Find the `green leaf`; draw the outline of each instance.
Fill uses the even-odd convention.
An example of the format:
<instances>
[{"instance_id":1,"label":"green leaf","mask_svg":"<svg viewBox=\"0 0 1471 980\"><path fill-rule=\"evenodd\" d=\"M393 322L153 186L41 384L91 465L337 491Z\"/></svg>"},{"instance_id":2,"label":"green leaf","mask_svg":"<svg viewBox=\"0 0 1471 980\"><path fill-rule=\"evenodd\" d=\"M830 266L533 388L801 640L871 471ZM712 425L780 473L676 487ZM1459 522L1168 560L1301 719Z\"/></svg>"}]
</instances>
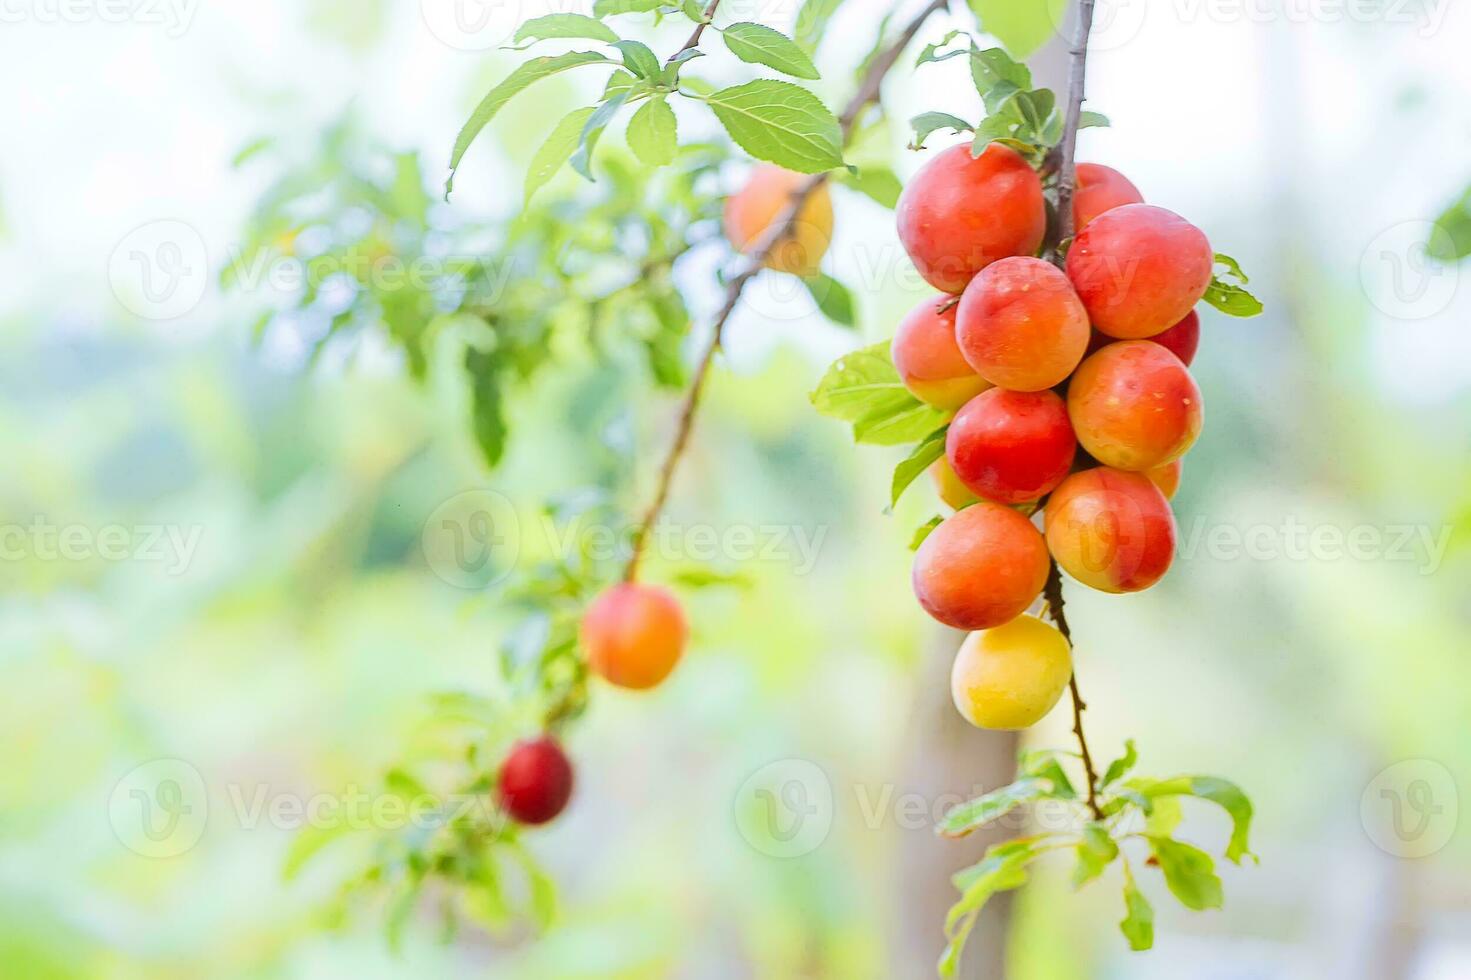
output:
<instances>
[{"instance_id":1,"label":"green leaf","mask_svg":"<svg viewBox=\"0 0 1471 980\"><path fill-rule=\"evenodd\" d=\"M579 143L582 131L588 119L595 112L595 107L586 107L572 111L561 120L533 156L525 178L523 202L529 202L536 191L546 184L567 161Z\"/></svg>"},{"instance_id":2,"label":"green leaf","mask_svg":"<svg viewBox=\"0 0 1471 980\"><path fill-rule=\"evenodd\" d=\"M714 587L734 587L748 592L756 585L754 578L749 573L721 571L707 566L695 566L676 571L671 576L671 580L677 584L686 588L699 589Z\"/></svg>"},{"instance_id":3,"label":"green leaf","mask_svg":"<svg viewBox=\"0 0 1471 980\"><path fill-rule=\"evenodd\" d=\"M618 35L596 18L576 13L557 13L530 19L521 25L513 39L516 44L529 39L576 38L596 40L612 43L619 41Z\"/></svg>"},{"instance_id":4,"label":"green leaf","mask_svg":"<svg viewBox=\"0 0 1471 980\"><path fill-rule=\"evenodd\" d=\"M619 40L615 44L622 54L624 66L639 78L648 79L656 79L662 74L662 65L652 50L642 42L634 40Z\"/></svg>"},{"instance_id":5,"label":"green leaf","mask_svg":"<svg viewBox=\"0 0 1471 980\"><path fill-rule=\"evenodd\" d=\"M836 117L814 94L794 84L766 78L713 92L705 99L734 141L754 157L803 173L819 173L842 165L842 133Z\"/></svg>"},{"instance_id":6,"label":"green leaf","mask_svg":"<svg viewBox=\"0 0 1471 980\"><path fill-rule=\"evenodd\" d=\"M1126 910L1126 915L1119 925L1121 931L1128 941L1132 950L1141 951L1151 949L1153 945L1154 931L1153 925L1154 919L1152 907L1137 885L1127 864L1125 864L1125 881L1123 891Z\"/></svg>"},{"instance_id":7,"label":"green leaf","mask_svg":"<svg viewBox=\"0 0 1471 980\"><path fill-rule=\"evenodd\" d=\"M1228 315L1238 317L1251 317L1260 314L1264 309L1263 305L1256 297L1246 290L1233 284L1224 282L1214 277L1203 297L1205 301L1218 310Z\"/></svg>"},{"instance_id":8,"label":"green leaf","mask_svg":"<svg viewBox=\"0 0 1471 980\"><path fill-rule=\"evenodd\" d=\"M1179 797L1162 797L1153 801L1153 806L1145 821L1145 833L1162 836L1172 836L1183 818L1183 811Z\"/></svg>"},{"instance_id":9,"label":"green leaf","mask_svg":"<svg viewBox=\"0 0 1471 980\"><path fill-rule=\"evenodd\" d=\"M1032 77L1028 67L1014 60L1001 48L978 49L973 46L970 51L970 68L973 82L977 91L982 97L988 112L996 112L1012 96L1031 87Z\"/></svg>"},{"instance_id":10,"label":"green leaf","mask_svg":"<svg viewBox=\"0 0 1471 980\"><path fill-rule=\"evenodd\" d=\"M477 106L457 136L449 164L450 174L446 181L445 196L447 200L452 191L455 174L465 153L483 129L508 101L535 82L571 68L594 63L609 63L610 59L596 52L570 52L565 54L533 58L522 64L505 79L490 90Z\"/></svg>"},{"instance_id":11,"label":"green leaf","mask_svg":"<svg viewBox=\"0 0 1471 980\"><path fill-rule=\"evenodd\" d=\"M940 515L935 515L916 529L909 545L911 551L917 550L932 531L944 521Z\"/></svg>"},{"instance_id":12,"label":"green leaf","mask_svg":"<svg viewBox=\"0 0 1471 980\"><path fill-rule=\"evenodd\" d=\"M891 209L895 207L902 190L902 184L892 170L879 166L862 166L856 173L846 170L837 172L842 183L853 188L882 206Z\"/></svg>"},{"instance_id":13,"label":"green leaf","mask_svg":"<svg viewBox=\"0 0 1471 980\"><path fill-rule=\"evenodd\" d=\"M1173 796L1189 796L1206 800L1222 808L1232 820L1232 832L1224 853L1225 857L1234 863L1240 864L1243 857L1254 857L1249 850L1249 836L1253 807L1248 797L1237 785L1227 780L1210 776L1181 776L1163 780L1141 779L1131 780L1124 786L1150 801Z\"/></svg>"},{"instance_id":14,"label":"green leaf","mask_svg":"<svg viewBox=\"0 0 1471 980\"><path fill-rule=\"evenodd\" d=\"M794 31L795 42L809 55L814 53L820 41L825 34L827 25L845 0L805 0L797 15Z\"/></svg>"},{"instance_id":15,"label":"green leaf","mask_svg":"<svg viewBox=\"0 0 1471 980\"><path fill-rule=\"evenodd\" d=\"M1238 261L1232 257L1223 253L1214 253L1214 264L1225 266L1227 270L1226 275L1236 278L1242 285L1249 284L1249 279L1242 269Z\"/></svg>"},{"instance_id":16,"label":"green leaf","mask_svg":"<svg viewBox=\"0 0 1471 980\"><path fill-rule=\"evenodd\" d=\"M1077 793L1054 751L1046 750L1024 750L1018 753L1018 775L1037 777L1050 780L1054 786L1052 796L1062 799L1077 799Z\"/></svg>"},{"instance_id":17,"label":"green leaf","mask_svg":"<svg viewBox=\"0 0 1471 980\"><path fill-rule=\"evenodd\" d=\"M991 847L977 864L955 876L956 883L963 893L948 912L945 925L947 945L937 966L941 977L950 978L955 976L965 944L979 914L989 898L1000 892L1020 888L1028 879L1026 865L1037 856L1038 837L1008 841Z\"/></svg>"},{"instance_id":18,"label":"green leaf","mask_svg":"<svg viewBox=\"0 0 1471 980\"><path fill-rule=\"evenodd\" d=\"M944 456L946 435L948 431L948 424L931 433L922 440L907 457L896 466L892 478L890 507L896 505L904 490L910 485L934 462Z\"/></svg>"},{"instance_id":19,"label":"green leaf","mask_svg":"<svg viewBox=\"0 0 1471 980\"><path fill-rule=\"evenodd\" d=\"M591 116L587 119L579 136L579 144L570 161L572 168L587 179L592 181L591 164L593 154L600 136L612 119L628 100L630 93L626 90L618 93L595 109Z\"/></svg>"},{"instance_id":20,"label":"green leaf","mask_svg":"<svg viewBox=\"0 0 1471 980\"><path fill-rule=\"evenodd\" d=\"M1106 868L1119 855L1119 848L1103 824L1093 822L1084 827L1081 840L1076 848L1078 860L1072 878L1074 886L1078 887L1100 876Z\"/></svg>"},{"instance_id":21,"label":"green leaf","mask_svg":"<svg viewBox=\"0 0 1471 980\"><path fill-rule=\"evenodd\" d=\"M945 52L941 50L958 38L963 35L967 36L964 31L953 29L946 34L940 41L928 44L923 48L920 55L916 58L915 68L931 63L941 62L959 56L964 56L969 52L969 48L961 48Z\"/></svg>"},{"instance_id":22,"label":"green leaf","mask_svg":"<svg viewBox=\"0 0 1471 980\"><path fill-rule=\"evenodd\" d=\"M964 836L1028 803L1054 796L1054 787L1050 780L1027 777L954 807L947 812L936 828L938 834L948 837Z\"/></svg>"},{"instance_id":23,"label":"green leaf","mask_svg":"<svg viewBox=\"0 0 1471 980\"><path fill-rule=\"evenodd\" d=\"M790 76L814 80L820 78L819 73L809 57L797 43L775 29L754 22L740 22L729 25L723 32L723 39L730 52L744 62L765 65Z\"/></svg>"},{"instance_id":24,"label":"green leaf","mask_svg":"<svg viewBox=\"0 0 1471 980\"><path fill-rule=\"evenodd\" d=\"M1098 112L1089 110L1085 110L1080 113L1079 126L1080 129L1089 128L1102 128L1111 126L1111 122L1107 116Z\"/></svg>"},{"instance_id":25,"label":"green leaf","mask_svg":"<svg viewBox=\"0 0 1471 980\"><path fill-rule=\"evenodd\" d=\"M642 162L650 166L664 166L673 161L678 149L676 117L673 111L664 99L658 98L648 102L633 115L627 128L626 137L629 147Z\"/></svg>"},{"instance_id":26,"label":"green leaf","mask_svg":"<svg viewBox=\"0 0 1471 980\"><path fill-rule=\"evenodd\" d=\"M640 13L654 11L665 5L669 0L596 0L593 10L594 16L601 17L630 13Z\"/></svg>"},{"instance_id":27,"label":"green leaf","mask_svg":"<svg viewBox=\"0 0 1471 980\"><path fill-rule=\"evenodd\" d=\"M1443 262L1454 262L1471 254L1471 188L1467 188L1461 197L1446 208L1435 220L1436 231L1431 235L1426 247L1426 255Z\"/></svg>"},{"instance_id":28,"label":"green leaf","mask_svg":"<svg viewBox=\"0 0 1471 980\"><path fill-rule=\"evenodd\" d=\"M466 350L466 366L471 385L472 431L488 466L493 468L500 460L504 453L507 435L507 428L504 417L502 381L500 365L492 352L484 352L472 347Z\"/></svg>"},{"instance_id":29,"label":"green leaf","mask_svg":"<svg viewBox=\"0 0 1471 980\"><path fill-rule=\"evenodd\" d=\"M840 282L825 274L819 272L801 279L823 315L836 324L850 328L856 326L855 304L850 290Z\"/></svg>"},{"instance_id":30,"label":"green leaf","mask_svg":"<svg viewBox=\"0 0 1471 980\"><path fill-rule=\"evenodd\" d=\"M1065 3L1061 0L968 0L969 5L978 19L981 29L995 37L1015 56L1024 57L1037 50L1057 33L1064 20Z\"/></svg>"},{"instance_id":31,"label":"green leaf","mask_svg":"<svg viewBox=\"0 0 1471 980\"><path fill-rule=\"evenodd\" d=\"M909 148L915 150L922 149L925 141L934 131L947 128L958 134L971 131L975 128L969 123L958 117L944 112L926 112L911 118L911 124L916 132Z\"/></svg>"},{"instance_id":32,"label":"green leaf","mask_svg":"<svg viewBox=\"0 0 1471 980\"><path fill-rule=\"evenodd\" d=\"M1127 739L1125 743L1125 751L1124 755L1110 763L1100 785L1105 788L1131 771L1137 762L1138 757L1136 745L1132 739Z\"/></svg>"},{"instance_id":33,"label":"green leaf","mask_svg":"<svg viewBox=\"0 0 1471 980\"><path fill-rule=\"evenodd\" d=\"M1192 846L1168 837L1152 836L1147 839L1169 888L1179 901L1188 908L1197 911L1221 907L1223 902L1222 884L1214 871L1214 862L1208 854Z\"/></svg>"},{"instance_id":34,"label":"green leaf","mask_svg":"<svg viewBox=\"0 0 1471 980\"><path fill-rule=\"evenodd\" d=\"M1049 118L1055 107L1055 95L1051 90L1046 88L1017 93L1013 97L1013 102L1024 123L1031 135L1041 140Z\"/></svg>"},{"instance_id":35,"label":"green leaf","mask_svg":"<svg viewBox=\"0 0 1471 980\"><path fill-rule=\"evenodd\" d=\"M881 342L843 356L831 366L810 396L814 406L820 413L852 424L855 441L880 445L897 445L923 438L945 421L945 414L919 401L903 385L890 360L889 342Z\"/></svg>"}]
</instances>

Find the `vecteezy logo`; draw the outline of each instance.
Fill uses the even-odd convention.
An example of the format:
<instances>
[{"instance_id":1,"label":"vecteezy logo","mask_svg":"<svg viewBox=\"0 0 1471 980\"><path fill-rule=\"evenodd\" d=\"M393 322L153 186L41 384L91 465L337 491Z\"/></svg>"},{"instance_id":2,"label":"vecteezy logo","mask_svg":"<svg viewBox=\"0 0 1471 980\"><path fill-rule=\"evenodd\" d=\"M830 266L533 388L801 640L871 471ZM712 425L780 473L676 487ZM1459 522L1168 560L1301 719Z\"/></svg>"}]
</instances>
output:
<instances>
[{"instance_id":1,"label":"vecteezy logo","mask_svg":"<svg viewBox=\"0 0 1471 980\"><path fill-rule=\"evenodd\" d=\"M1416 858L1429 856L1444 848L1453 835L1458 823L1459 795L1454 777L1444 765L1429 759L1414 759L1400 762L1380 772L1363 792L1360 811L1361 821L1368 836L1382 850L1397 857Z\"/></svg>"},{"instance_id":2,"label":"vecteezy logo","mask_svg":"<svg viewBox=\"0 0 1471 980\"><path fill-rule=\"evenodd\" d=\"M1445 263L1432 258L1432 254L1450 254L1453 250L1447 232L1434 222L1419 220L1398 223L1378 234L1369 244L1361 257L1360 274L1361 286L1372 305L1388 316L1398 319L1411 320L1428 318L1445 310L1453 300L1458 285L1459 267L1454 263Z\"/></svg>"},{"instance_id":3,"label":"vecteezy logo","mask_svg":"<svg viewBox=\"0 0 1471 980\"><path fill-rule=\"evenodd\" d=\"M812 762L798 759L786 759L768 764L751 775L737 791L734 807L737 830L754 849L770 857L793 858L810 853L825 841L831 830L834 805L832 786L824 771Z\"/></svg>"},{"instance_id":4,"label":"vecteezy logo","mask_svg":"<svg viewBox=\"0 0 1471 980\"><path fill-rule=\"evenodd\" d=\"M197 769L188 763L178 759L160 759L143 764L130 771L115 785L109 801L109 821L120 843L136 853L151 858L169 858L185 853L196 845L205 831L208 817L208 800L204 779Z\"/></svg>"},{"instance_id":5,"label":"vecteezy logo","mask_svg":"<svg viewBox=\"0 0 1471 980\"><path fill-rule=\"evenodd\" d=\"M421 12L424 22L434 36L443 43L458 50L483 51L500 45L510 40L521 18L521 0L420 0Z\"/></svg>"},{"instance_id":6,"label":"vecteezy logo","mask_svg":"<svg viewBox=\"0 0 1471 980\"><path fill-rule=\"evenodd\" d=\"M140 226L128 234L113 251L109 261L109 280L115 297L124 307L137 316L152 320L168 320L182 316L193 310L204 296L210 278L208 255L204 240L197 230L182 221L160 220Z\"/></svg>"},{"instance_id":7,"label":"vecteezy logo","mask_svg":"<svg viewBox=\"0 0 1471 980\"><path fill-rule=\"evenodd\" d=\"M456 495L438 506L425 523L421 537L421 545L426 561L437 576L447 584L464 589L479 589L503 580L512 570L520 552L520 524L514 505L506 496L491 490L469 490Z\"/></svg>"}]
</instances>

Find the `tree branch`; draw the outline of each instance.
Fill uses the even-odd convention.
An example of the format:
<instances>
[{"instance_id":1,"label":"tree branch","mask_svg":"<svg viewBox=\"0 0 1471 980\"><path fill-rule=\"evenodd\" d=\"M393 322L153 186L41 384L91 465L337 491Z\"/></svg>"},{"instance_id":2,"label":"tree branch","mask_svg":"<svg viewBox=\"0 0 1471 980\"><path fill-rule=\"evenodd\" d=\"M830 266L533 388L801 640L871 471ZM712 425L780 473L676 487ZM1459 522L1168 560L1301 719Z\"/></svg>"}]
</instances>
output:
<instances>
[{"instance_id":1,"label":"tree branch","mask_svg":"<svg viewBox=\"0 0 1471 980\"><path fill-rule=\"evenodd\" d=\"M791 201L757 241L741 271L728 280L722 304L713 321L710 337L697 364L678 417L675 434L660 470L653 499L633 533L630 556L624 570L623 581L635 581L649 531L662 513L668 498L673 478L687 446L709 372L722 341L725 325L738 305L746 285L761 269L766 259L781 241L791 233L807 199L830 179L828 172L811 176L793 193ZM879 98L883 80L930 16L946 7L949 0L932 0L901 32L896 41L873 61L856 91L838 118L845 144L851 137L863 110ZM702 24L682 51L698 44ZM712 15L719 0L711 0L706 13Z\"/></svg>"},{"instance_id":2,"label":"tree branch","mask_svg":"<svg viewBox=\"0 0 1471 980\"><path fill-rule=\"evenodd\" d=\"M721 0L711 0L704 9L702 18L686 41L665 64L672 64L674 60L686 51L696 48L699 44L706 29L712 21L717 8Z\"/></svg>"},{"instance_id":3,"label":"tree branch","mask_svg":"<svg viewBox=\"0 0 1471 980\"><path fill-rule=\"evenodd\" d=\"M1085 89L1087 46L1093 18L1094 0L1079 0L1077 29L1071 50L1066 111L1062 139L1058 148L1058 212L1059 228L1057 245L1053 252L1053 260L1059 267L1063 266L1062 244L1072 237L1074 224L1073 199L1076 177L1076 143ZM1087 803L1096 820L1104 819L1098 799L1098 778L1083 728L1083 714L1086 708L1074 670L1069 682L1074 721L1073 731L1077 738L1088 783ZM1060 571L1055 560L1050 560L1049 574L1044 590L1049 616L1072 647L1071 633L1065 615Z\"/></svg>"}]
</instances>

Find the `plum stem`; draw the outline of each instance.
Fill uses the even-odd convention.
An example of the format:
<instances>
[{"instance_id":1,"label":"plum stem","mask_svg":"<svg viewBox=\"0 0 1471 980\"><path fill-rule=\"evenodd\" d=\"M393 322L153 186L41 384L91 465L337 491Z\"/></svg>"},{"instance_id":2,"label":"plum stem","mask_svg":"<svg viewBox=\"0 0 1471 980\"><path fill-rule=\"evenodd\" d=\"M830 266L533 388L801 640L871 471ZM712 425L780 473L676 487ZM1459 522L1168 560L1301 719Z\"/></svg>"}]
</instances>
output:
<instances>
[{"instance_id":1,"label":"plum stem","mask_svg":"<svg viewBox=\"0 0 1471 980\"><path fill-rule=\"evenodd\" d=\"M742 269L727 281L723 302L713 320L708 340L697 363L677 419L675 433L659 471L654 496L632 534L629 557L624 569L623 581L635 581L650 528L657 522L667 503L673 478L686 450L709 373L722 341L724 327L739 303L746 285L761 269L780 241L792 232L806 200L829 180L829 172L812 175L794 190L789 204L756 241ZM948 0L932 0L900 33L894 42L872 62L859 87L838 118L845 146L849 141L864 110L880 98L882 82L930 16L948 7ZM700 42L701 24L681 51L688 50ZM719 0L713 0L706 9L706 20L713 16Z\"/></svg>"}]
</instances>

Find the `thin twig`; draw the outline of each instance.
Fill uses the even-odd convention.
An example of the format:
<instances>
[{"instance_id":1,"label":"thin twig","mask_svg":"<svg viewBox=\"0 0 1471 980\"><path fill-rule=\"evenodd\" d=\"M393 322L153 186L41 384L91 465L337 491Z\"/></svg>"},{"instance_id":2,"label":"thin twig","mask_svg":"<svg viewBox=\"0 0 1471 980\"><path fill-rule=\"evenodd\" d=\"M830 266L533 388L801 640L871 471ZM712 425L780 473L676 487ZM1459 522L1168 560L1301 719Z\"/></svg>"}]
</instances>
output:
<instances>
[{"instance_id":1,"label":"thin twig","mask_svg":"<svg viewBox=\"0 0 1471 980\"><path fill-rule=\"evenodd\" d=\"M1068 82L1068 97L1062 138L1057 149L1058 195L1058 246L1053 252L1053 259L1060 267L1063 263L1061 245L1073 236L1073 199L1076 176L1076 142L1084 96L1088 37L1091 30L1095 0L1079 0L1078 26L1072 48ZM1096 820L1102 820L1104 815L1098 800L1098 778L1084 730L1083 715L1086 708L1074 670L1069 682L1074 721L1074 732L1078 741L1088 784L1087 803ZM1061 574L1056 561L1051 559L1044 595L1050 618L1072 647L1071 634L1064 611Z\"/></svg>"},{"instance_id":2,"label":"thin twig","mask_svg":"<svg viewBox=\"0 0 1471 980\"><path fill-rule=\"evenodd\" d=\"M681 54L698 46L706 29L713 20L716 10L721 0L710 0L704 11L701 19L688 39L670 58L666 64L672 64Z\"/></svg>"},{"instance_id":3,"label":"thin twig","mask_svg":"<svg viewBox=\"0 0 1471 980\"><path fill-rule=\"evenodd\" d=\"M698 362L679 414L674 437L660 470L653 499L633 531L630 556L624 570L623 581L635 580L649 531L662 513L667 501L674 475L687 446L709 372L722 341L725 325L738 305L746 285L761 269L765 261L783 239L791 234L806 200L829 180L829 173L811 176L795 190L788 205L757 241L740 272L727 281L723 304L714 318L710 336ZM864 109L879 98L883 80L930 16L946 7L949 0L933 0L908 24L892 45L872 62L858 89L839 117L844 144L850 139ZM706 14L712 14L719 0L712 0ZM698 29L686 49L698 43Z\"/></svg>"}]
</instances>

